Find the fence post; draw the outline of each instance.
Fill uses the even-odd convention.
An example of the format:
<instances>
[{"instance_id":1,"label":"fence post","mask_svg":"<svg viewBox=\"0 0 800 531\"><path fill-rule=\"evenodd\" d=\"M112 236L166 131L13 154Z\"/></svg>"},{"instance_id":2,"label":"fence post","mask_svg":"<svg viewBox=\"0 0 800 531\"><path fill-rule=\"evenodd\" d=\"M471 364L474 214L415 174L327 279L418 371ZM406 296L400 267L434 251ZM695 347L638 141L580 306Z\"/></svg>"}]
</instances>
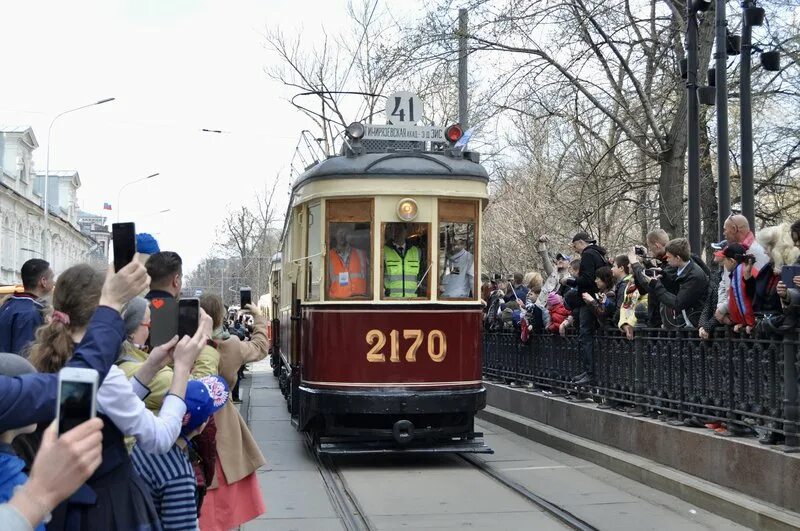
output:
<instances>
[{"instance_id":1,"label":"fence post","mask_svg":"<svg viewBox=\"0 0 800 531\"><path fill-rule=\"evenodd\" d=\"M790 452L795 452L800 451L800 441L798 438L798 418L800 414L798 407L798 384L796 364L797 352L797 332L793 330L784 336L783 342L784 364L784 415L785 447L785 451Z\"/></svg>"},{"instance_id":2,"label":"fence post","mask_svg":"<svg viewBox=\"0 0 800 531\"><path fill-rule=\"evenodd\" d=\"M646 401L644 397L644 350L647 343L646 339L641 336L647 332L642 329L637 329L634 338L634 351L635 355L634 362L634 390L635 396L634 398L635 406L628 411L631 416L640 417L646 415Z\"/></svg>"}]
</instances>

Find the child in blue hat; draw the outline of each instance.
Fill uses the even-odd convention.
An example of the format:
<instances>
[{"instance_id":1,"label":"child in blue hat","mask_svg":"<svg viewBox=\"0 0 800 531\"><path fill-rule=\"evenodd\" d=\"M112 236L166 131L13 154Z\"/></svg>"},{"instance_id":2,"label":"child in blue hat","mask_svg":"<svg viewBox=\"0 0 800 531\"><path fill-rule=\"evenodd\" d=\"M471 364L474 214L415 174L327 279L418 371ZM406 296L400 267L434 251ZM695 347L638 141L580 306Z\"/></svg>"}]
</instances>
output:
<instances>
[{"instance_id":1,"label":"child in blue hat","mask_svg":"<svg viewBox=\"0 0 800 531\"><path fill-rule=\"evenodd\" d=\"M192 450L191 439L202 431L211 416L224 406L229 397L228 386L223 378L215 375L188 381L185 398L187 408L180 437L167 454L152 454L142 451L138 445L133 448L131 459L136 470L148 486L164 530L197 530L199 511L202 500L189 454Z\"/></svg>"}]
</instances>

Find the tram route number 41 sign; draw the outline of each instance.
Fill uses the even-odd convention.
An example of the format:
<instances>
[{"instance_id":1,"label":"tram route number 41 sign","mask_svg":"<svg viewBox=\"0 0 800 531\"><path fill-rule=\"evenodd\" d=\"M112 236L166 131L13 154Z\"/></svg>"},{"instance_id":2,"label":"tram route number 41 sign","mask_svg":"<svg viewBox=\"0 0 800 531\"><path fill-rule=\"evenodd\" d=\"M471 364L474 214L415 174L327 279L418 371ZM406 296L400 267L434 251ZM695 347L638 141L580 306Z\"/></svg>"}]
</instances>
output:
<instances>
[{"instance_id":1,"label":"tram route number 41 sign","mask_svg":"<svg viewBox=\"0 0 800 531\"><path fill-rule=\"evenodd\" d=\"M365 125L365 132L364 139L381 140L422 141L445 142L445 129L441 127L415 125L423 118L423 108L421 100L416 94L401 90L390 95L386 102L386 113L387 125L375 125L369 124Z\"/></svg>"}]
</instances>

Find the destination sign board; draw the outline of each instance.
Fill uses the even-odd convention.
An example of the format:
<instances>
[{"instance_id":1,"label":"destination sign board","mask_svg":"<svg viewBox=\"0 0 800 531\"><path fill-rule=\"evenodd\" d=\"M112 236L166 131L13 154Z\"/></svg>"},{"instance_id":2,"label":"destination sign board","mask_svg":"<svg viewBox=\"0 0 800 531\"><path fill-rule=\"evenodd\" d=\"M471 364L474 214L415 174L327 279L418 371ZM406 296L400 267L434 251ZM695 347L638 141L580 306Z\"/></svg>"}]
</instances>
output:
<instances>
[{"instance_id":1,"label":"destination sign board","mask_svg":"<svg viewBox=\"0 0 800 531\"><path fill-rule=\"evenodd\" d=\"M418 141L423 142L427 141L440 142L445 142L445 128L441 127L431 126L395 125L379 125L365 124L365 130L364 139L375 140Z\"/></svg>"}]
</instances>

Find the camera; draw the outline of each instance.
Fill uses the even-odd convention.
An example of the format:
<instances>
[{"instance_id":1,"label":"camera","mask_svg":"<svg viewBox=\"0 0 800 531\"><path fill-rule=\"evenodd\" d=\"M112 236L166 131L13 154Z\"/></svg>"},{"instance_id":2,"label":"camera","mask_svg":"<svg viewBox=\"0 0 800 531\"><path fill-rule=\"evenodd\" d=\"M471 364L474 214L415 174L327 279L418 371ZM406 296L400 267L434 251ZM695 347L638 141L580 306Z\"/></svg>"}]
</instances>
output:
<instances>
[{"instance_id":1,"label":"camera","mask_svg":"<svg viewBox=\"0 0 800 531\"><path fill-rule=\"evenodd\" d=\"M743 258L743 263L750 265L754 265L756 262L756 258L755 256L750 254L746 254Z\"/></svg>"},{"instance_id":2,"label":"camera","mask_svg":"<svg viewBox=\"0 0 800 531\"><path fill-rule=\"evenodd\" d=\"M645 275L652 278L656 278L661 271L659 268L648 268L644 270Z\"/></svg>"},{"instance_id":3,"label":"camera","mask_svg":"<svg viewBox=\"0 0 800 531\"><path fill-rule=\"evenodd\" d=\"M645 257L647 249L643 246L635 246L634 249L636 255L638 256Z\"/></svg>"}]
</instances>

